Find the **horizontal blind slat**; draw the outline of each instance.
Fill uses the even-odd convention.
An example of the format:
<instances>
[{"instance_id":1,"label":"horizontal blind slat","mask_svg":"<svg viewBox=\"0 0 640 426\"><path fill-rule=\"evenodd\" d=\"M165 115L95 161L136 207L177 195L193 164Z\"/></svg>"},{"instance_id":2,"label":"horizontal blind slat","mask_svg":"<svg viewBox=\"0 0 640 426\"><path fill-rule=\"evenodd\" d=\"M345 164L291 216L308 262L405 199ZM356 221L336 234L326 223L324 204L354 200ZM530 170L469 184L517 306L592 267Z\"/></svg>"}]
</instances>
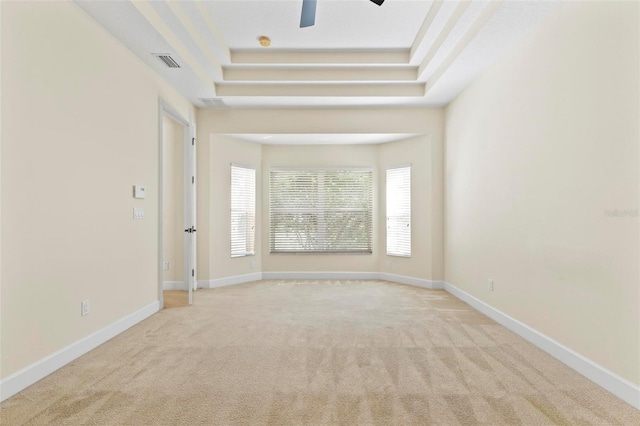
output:
<instances>
[{"instance_id":1,"label":"horizontal blind slat","mask_svg":"<svg viewBox=\"0 0 640 426\"><path fill-rule=\"evenodd\" d=\"M247 167L231 164L231 257L237 257L255 254L255 190L256 176L255 169Z\"/></svg>"},{"instance_id":2,"label":"horizontal blind slat","mask_svg":"<svg viewBox=\"0 0 640 426\"><path fill-rule=\"evenodd\" d=\"M411 166L402 167L387 169L386 174L386 217L387 221L386 225L387 239L387 255L407 257L411 257Z\"/></svg>"},{"instance_id":3,"label":"horizontal blind slat","mask_svg":"<svg viewBox=\"0 0 640 426\"><path fill-rule=\"evenodd\" d=\"M303 252L311 253L372 252L372 172L368 170L283 170L278 169L270 171L270 252L290 253Z\"/></svg>"}]
</instances>

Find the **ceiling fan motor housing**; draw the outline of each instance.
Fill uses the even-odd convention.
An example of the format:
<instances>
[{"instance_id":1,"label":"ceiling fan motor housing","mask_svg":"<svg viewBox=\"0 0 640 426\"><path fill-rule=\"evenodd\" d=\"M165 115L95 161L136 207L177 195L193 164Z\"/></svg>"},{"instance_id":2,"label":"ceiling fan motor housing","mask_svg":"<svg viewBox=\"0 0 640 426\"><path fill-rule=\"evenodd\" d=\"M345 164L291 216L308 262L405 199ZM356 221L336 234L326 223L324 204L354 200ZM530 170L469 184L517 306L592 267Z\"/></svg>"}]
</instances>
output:
<instances>
[{"instance_id":1,"label":"ceiling fan motor housing","mask_svg":"<svg viewBox=\"0 0 640 426\"><path fill-rule=\"evenodd\" d=\"M303 0L300 24L300 28L309 27L315 25L315 16L316 12L317 0ZM384 0L369 0L379 6L381 6L384 2Z\"/></svg>"}]
</instances>

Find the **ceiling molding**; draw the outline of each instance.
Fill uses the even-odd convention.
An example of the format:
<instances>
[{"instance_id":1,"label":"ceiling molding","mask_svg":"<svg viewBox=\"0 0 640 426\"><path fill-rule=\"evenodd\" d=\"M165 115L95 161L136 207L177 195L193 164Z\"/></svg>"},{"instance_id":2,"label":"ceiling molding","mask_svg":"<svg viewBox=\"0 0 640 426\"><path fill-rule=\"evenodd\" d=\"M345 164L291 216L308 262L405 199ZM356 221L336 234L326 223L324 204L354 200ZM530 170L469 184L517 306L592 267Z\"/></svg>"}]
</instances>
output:
<instances>
[{"instance_id":1,"label":"ceiling molding","mask_svg":"<svg viewBox=\"0 0 640 426\"><path fill-rule=\"evenodd\" d=\"M289 96L294 97L298 96L317 97L345 97L358 96L365 97L369 96L374 97L398 96L413 97L423 97L425 93L425 83L389 83L383 82L365 83L361 82L353 83L305 83L277 83L273 82L267 83L230 83L216 83L216 91L219 96Z\"/></svg>"},{"instance_id":2,"label":"ceiling molding","mask_svg":"<svg viewBox=\"0 0 640 426\"><path fill-rule=\"evenodd\" d=\"M170 28L164 22L147 0L138 0L130 2L140 13L165 39L171 46L189 65L203 82L209 86L213 85L211 82L212 78L202 68L198 62ZM222 75L221 69L219 74Z\"/></svg>"},{"instance_id":3,"label":"ceiling molding","mask_svg":"<svg viewBox=\"0 0 640 426\"><path fill-rule=\"evenodd\" d=\"M195 28L189 17L186 14L181 5L181 2L170 1L166 3L179 21L189 34L193 40L198 46L203 54L207 57L217 73L213 78L218 79L222 77L222 68L221 64L207 45L206 41L202 37Z\"/></svg>"},{"instance_id":4,"label":"ceiling molding","mask_svg":"<svg viewBox=\"0 0 640 426\"><path fill-rule=\"evenodd\" d=\"M390 50L382 49L376 50L370 49L352 50L354 49L336 50L290 50L262 49L260 50L236 50L231 52L231 63L236 64L356 64L400 64L405 65L409 64L409 49L400 49Z\"/></svg>"},{"instance_id":5,"label":"ceiling molding","mask_svg":"<svg viewBox=\"0 0 640 426\"><path fill-rule=\"evenodd\" d=\"M252 133L231 133L219 135L254 143L265 145L367 145L371 145L395 142L421 136L423 134L415 133L289 133L285 134L279 133L274 134Z\"/></svg>"},{"instance_id":6,"label":"ceiling molding","mask_svg":"<svg viewBox=\"0 0 640 426\"><path fill-rule=\"evenodd\" d=\"M418 75L421 76L444 42L467 9L472 2L466 0L459 3L454 12L449 18L445 26L440 33L421 62L418 69Z\"/></svg>"},{"instance_id":7,"label":"ceiling molding","mask_svg":"<svg viewBox=\"0 0 640 426\"><path fill-rule=\"evenodd\" d=\"M424 42L425 35L430 28L445 0L437 0L433 2L433 3L426 18L425 19L411 47L410 52L410 58L414 59L413 58L421 44Z\"/></svg>"},{"instance_id":8,"label":"ceiling molding","mask_svg":"<svg viewBox=\"0 0 640 426\"><path fill-rule=\"evenodd\" d=\"M354 82L361 81L417 81L417 67L407 66L352 66L308 65L304 66L286 65L264 65L260 66L250 65L234 65L224 68L224 81L282 81L315 81L319 82L330 81Z\"/></svg>"},{"instance_id":9,"label":"ceiling molding","mask_svg":"<svg viewBox=\"0 0 640 426\"><path fill-rule=\"evenodd\" d=\"M470 42L481 30L493 16L500 6L503 0L492 0L483 10L480 16L475 20L473 25L458 42L437 70L432 75L427 82L425 92L429 91L438 81L444 74L462 51L467 47Z\"/></svg>"},{"instance_id":10,"label":"ceiling molding","mask_svg":"<svg viewBox=\"0 0 640 426\"><path fill-rule=\"evenodd\" d=\"M444 106L449 102L507 48L538 24L559 4L559 0L535 0L524 2L513 0L394 0L375 7L364 0L318 1L318 20L313 27L299 29L300 0L230 0L169 2L144 0L128 0L101 2L74 0L78 5L109 30L155 71L199 107L213 107L207 99L218 99L213 108L311 108ZM153 57L153 53L165 53L173 57L182 67L170 70ZM273 40L270 48L259 48L259 36L268 36Z\"/></svg>"},{"instance_id":11,"label":"ceiling molding","mask_svg":"<svg viewBox=\"0 0 640 426\"><path fill-rule=\"evenodd\" d=\"M195 1L193 3L199 12L206 23L210 32L217 41L219 45L223 47L225 55L222 62L227 62L230 58L230 50L224 36L219 29L213 20L210 14L203 1Z\"/></svg>"}]
</instances>

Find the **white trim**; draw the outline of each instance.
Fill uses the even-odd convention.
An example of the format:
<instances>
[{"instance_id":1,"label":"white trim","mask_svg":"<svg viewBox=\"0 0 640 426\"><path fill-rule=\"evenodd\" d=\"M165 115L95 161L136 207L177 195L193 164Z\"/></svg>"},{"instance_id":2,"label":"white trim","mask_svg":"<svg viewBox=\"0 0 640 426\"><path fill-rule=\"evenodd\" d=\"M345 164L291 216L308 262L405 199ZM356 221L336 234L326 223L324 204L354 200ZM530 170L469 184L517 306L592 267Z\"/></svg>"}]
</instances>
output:
<instances>
[{"instance_id":1,"label":"white trim","mask_svg":"<svg viewBox=\"0 0 640 426\"><path fill-rule=\"evenodd\" d=\"M198 281L198 288L203 288L208 289L240 284L256 281L263 280L263 274L259 272L253 273L233 276L208 280L202 280Z\"/></svg>"},{"instance_id":2,"label":"white trim","mask_svg":"<svg viewBox=\"0 0 640 426\"><path fill-rule=\"evenodd\" d=\"M346 280L350 279L353 280L364 280L379 279L379 274L375 272L297 272L263 272L263 279L275 280L282 279L307 280L337 280L341 279Z\"/></svg>"},{"instance_id":3,"label":"white trim","mask_svg":"<svg viewBox=\"0 0 640 426\"><path fill-rule=\"evenodd\" d=\"M185 285L184 281L163 281L163 290L184 290L184 291L188 290L187 285Z\"/></svg>"},{"instance_id":4,"label":"white trim","mask_svg":"<svg viewBox=\"0 0 640 426\"><path fill-rule=\"evenodd\" d=\"M186 119L175 109L168 103L162 99L160 99L159 104L162 112L178 123L184 127L188 128L190 125L189 121Z\"/></svg>"},{"instance_id":5,"label":"white trim","mask_svg":"<svg viewBox=\"0 0 640 426\"><path fill-rule=\"evenodd\" d=\"M448 292L505 327L549 354L611 393L636 408L640 410L640 387L567 347L512 317L504 313L449 283L445 281L444 289Z\"/></svg>"},{"instance_id":6,"label":"white trim","mask_svg":"<svg viewBox=\"0 0 640 426\"><path fill-rule=\"evenodd\" d=\"M406 164L402 164L394 166L390 166L385 169L386 170L390 170L394 169L403 168L411 167L413 165L410 163L404 163Z\"/></svg>"},{"instance_id":7,"label":"white trim","mask_svg":"<svg viewBox=\"0 0 640 426\"><path fill-rule=\"evenodd\" d=\"M279 279L320 280L324 279L331 280L384 280L397 283L405 284L428 289L443 289L443 282L393 274L374 272L262 272L263 279Z\"/></svg>"},{"instance_id":8,"label":"white trim","mask_svg":"<svg viewBox=\"0 0 640 426\"><path fill-rule=\"evenodd\" d=\"M154 301L135 312L117 321L42 359L7 377L0 382L0 401L7 399L35 383L74 360L147 318L159 311L159 301Z\"/></svg>"},{"instance_id":9,"label":"white trim","mask_svg":"<svg viewBox=\"0 0 640 426\"><path fill-rule=\"evenodd\" d=\"M270 167L268 172L287 171L326 171L330 172L333 171L344 172L342 171L349 172L351 171L356 172L373 172L373 167L301 167L293 166L291 167Z\"/></svg>"},{"instance_id":10,"label":"white trim","mask_svg":"<svg viewBox=\"0 0 640 426\"><path fill-rule=\"evenodd\" d=\"M318 271L314 272L298 271L283 271L279 272L261 272L214 279L210 280L202 280L198 281L198 288L208 289L262 280L381 280L414 286L427 289L438 290L444 288L443 281L431 280L387 273L371 272L324 272Z\"/></svg>"},{"instance_id":11,"label":"white trim","mask_svg":"<svg viewBox=\"0 0 640 426\"><path fill-rule=\"evenodd\" d=\"M163 119L165 116L175 121L183 127L183 149L186 153L191 145L190 141L191 137L195 137L195 133L194 124L192 124L179 113L168 103L161 98L158 98L158 120L157 124L158 128L158 241L157 252L158 258L157 269L157 285L159 305L159 309L164 308L164 299L163 292L164 288L163 275L164 271L162 266L164 258L163 250L164 244L164 201L163 196L164 182L164 134ZM185 191L193 185L187 185L187 181L191 182L190 175L195 176L195 170L190 174L188 157L184 155L184 181L183 185L185 189L184 196L185 197L184 206L185 211L184 218L187 219L188 198L190 195ZM185 241L183 249L185 262L184 269L184 281L187 283L191 282L188 264L189 256L186 255L190 252ZM189 289L189 304L192 304L192 289ZM191 225L184 225L187 228Z\"/></svg>"},{"instance_id":12,"label":"white trim","mask_svg":"<svg viewBox=\"0 0 640 426\"><path fill-rule=\"evenodd\" d=\"M406 276L399 275L386 273L379 273L379 279L399 283L420 287L422 288L435 290L436 289L444 289L443 281L436 281Z\"/></svg>"},{"instance_id":13,"label":"white trim","mask_svg":"<svg viewBox=\"0 0 640 426\"><path fill-rule=\"evenodd\" d=\"M256 171L257 170L255 166L251 166L239 163L230 162L230 166L233 167L248 169Z\"/></svg>"}]
</instances>

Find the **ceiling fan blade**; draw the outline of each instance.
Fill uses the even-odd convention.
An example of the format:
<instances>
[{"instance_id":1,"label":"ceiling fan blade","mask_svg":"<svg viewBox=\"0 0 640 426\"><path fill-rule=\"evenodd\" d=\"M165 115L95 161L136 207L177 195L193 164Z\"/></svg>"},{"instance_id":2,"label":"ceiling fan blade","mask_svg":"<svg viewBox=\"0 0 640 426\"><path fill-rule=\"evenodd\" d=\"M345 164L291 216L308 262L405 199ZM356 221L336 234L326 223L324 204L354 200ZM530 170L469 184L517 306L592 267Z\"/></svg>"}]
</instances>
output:
<instances>
[{"instance_id":1,"label":"ceiling fan blade","mask_svg":"<svg viewBox=\"0 0 640 426\"><path fill-rule=\"evenodd\" d=\"M384 0L369 0L371 1L379 6L381 6L383 4Z\"/></svg>"},{"instance_id":2,"label":"ceiling fan blade","mask_svg":"<svg viewBox=\"0 0 640 426\"><path fill-rule=\"evenodd\" d=\"M316 4L317 0L303 0L301 17L300 26L301 28L306 27L312 26L315 24Z\"/></svg>"}]
</instances>

